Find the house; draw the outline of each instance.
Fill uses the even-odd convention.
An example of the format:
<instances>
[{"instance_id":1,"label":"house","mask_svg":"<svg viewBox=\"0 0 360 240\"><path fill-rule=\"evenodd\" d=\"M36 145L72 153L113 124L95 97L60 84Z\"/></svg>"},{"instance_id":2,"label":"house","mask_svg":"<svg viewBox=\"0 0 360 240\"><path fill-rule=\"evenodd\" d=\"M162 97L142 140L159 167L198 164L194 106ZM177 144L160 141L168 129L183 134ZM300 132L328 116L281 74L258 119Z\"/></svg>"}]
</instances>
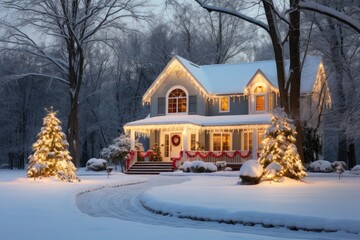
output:
<instances>
[{"instance_id":1,"label":"house","mask_svg":"<svg viewBox=\"0 0 360 240\"><path fill-rule=\"evenodd\" d=\"M276 67L274 60L234 64L206 65L199 66L179 56L174 56L143 96L143 104L150 104L150 114L144 119L127 123L123 128L130 134L133 144L136 135L146 136L150 137L150 146L158 144L162 153L163 161L170 161L174 159L190 159L201 158L208 161L213 161L225 159L229 162L240 163L249 158L257 158L257 151L264 132L271 122L271 113L278 104L279 96ZM320 57L308 56L303 66L301 85L301 118L310 122L318 120L319 111L331 103L327 82L323 65Z\"/></svg>"}]
</instances>

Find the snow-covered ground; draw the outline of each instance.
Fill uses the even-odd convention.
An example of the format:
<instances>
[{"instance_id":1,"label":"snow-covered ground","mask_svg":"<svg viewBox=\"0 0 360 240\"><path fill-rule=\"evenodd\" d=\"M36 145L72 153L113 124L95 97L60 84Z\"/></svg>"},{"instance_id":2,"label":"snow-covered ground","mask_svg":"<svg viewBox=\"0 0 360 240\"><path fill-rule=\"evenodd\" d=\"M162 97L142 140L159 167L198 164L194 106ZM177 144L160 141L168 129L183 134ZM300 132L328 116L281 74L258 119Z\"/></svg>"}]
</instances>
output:
<instances>
[{"instance_id":1,"label":"snow-covered ground","mask_svg":"<svg viewBox=\"0 0 360 240\"><path fill-rule=\"evenodd\" d=\"M353 228L360 222L360 213L356 204L360 198L360 178L347 176L338 181L336 176L318 177L314 176L307 179L307 183L295 183L290 181L283 184L266 183L253 187L236 185L238 178L235 173L218 173L201 175L176 173L169 176L131 176L115 173L108 178L106 174L90 174L86 172L80 172L81 183L65 183L50 179L34 180L25 178L25 171L0 170L0 239L12 240L35 239L139 239L241 239L359 239L360 235L341 231L332 233L322 232L292 231L285 228L265 228L257 225L252 227L237 224L233 225L213 222L201 222L154 214L141 207L140 200L154 208L178 215L209 216L220 218L227 216L239 217L238 213L245 213L254 218L267 215L269 223L288 219L302 225L302 220L314 225L314 220L327 220L328 225L332 223L337 227L343 228L349 226L344 230L356 232ZM345 223L341 223L340 219L344 219ZM278 220L271 220L272 216ZM243 203L248 203L247 208Z\"/></svg>"}]
</instances>

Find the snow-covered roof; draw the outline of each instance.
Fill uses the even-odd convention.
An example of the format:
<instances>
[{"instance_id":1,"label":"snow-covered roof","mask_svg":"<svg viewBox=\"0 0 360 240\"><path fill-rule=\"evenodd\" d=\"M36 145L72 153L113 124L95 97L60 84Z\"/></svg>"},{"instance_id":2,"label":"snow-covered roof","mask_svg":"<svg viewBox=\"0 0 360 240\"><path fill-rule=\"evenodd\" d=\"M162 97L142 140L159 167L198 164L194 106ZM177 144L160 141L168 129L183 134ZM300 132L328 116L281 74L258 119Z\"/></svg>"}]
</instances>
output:
<instances>
[{"instance_id":1,"label":"snow-covered roof","mask_svg":"<svg viewBox=\"0 0 360 240\"><path fill-rule=\"evenodd\" d=\"M179 56L174 56L165 69L169 67L174 61L178 61L194 78L205 91L210 95L240 94L244 93L245 89L248 84L258 72L261 72L273 87L278 88L277 75L275 60L262 61L243 63L231 64L197 65ZM308 93L312 91L321 62L321 57L315 56L307 56L302 70L301 83L301 93ZM154 87L159 84L159 81L164 79L158 77L148 90L144 95L144 102L148 101L149 97L154 91ZM286 63L287 75L289 70L289 62L287 59Z\"/></svg>"},{"instance_id":2,"label":"snow-covered roof","mask_svg":"<svg viewBox=\"0 0 360 240\"><path fill-rule=\"evenodd\" d=\"M271 84L277 88L278 88L277 75L275 60L262 61L233 64L223 64L205 65L199 66L181 57L177 56L176 57L184 66L199 82L206 90L210 94L220 95L223 94L230 94L243 93L247 85L259 70L260 70ZM311 92L314 85L319 67L321 63L321 57L315 56L307 56L303 67L301 81L301 93L306 93ZM289 62L287 59L285 68L289 71Z\"/></svg>"},{"instance_id":3,"label":"snow-covered roof","mask_svg":"<svg viewBox=\"0 0 360 240\"><path fill-rule=\"evenodd\" d=\"M211 129L215 130L217 129L222 130L227 127L231 126L232 128L237 127L241 128L246 127L250 125L267 125L271 123L271 114L230 115L220 116L213 116L191 115L179 115L175 114L175 115L158 116L139 120L127 123L124 127L126 131L127 130L134 129L134 130L146 132L152 130L165 129L163 128L175 130L184 128L182 125L189 125L191 128L201 130Z\"/></svg>"}]
</instances>

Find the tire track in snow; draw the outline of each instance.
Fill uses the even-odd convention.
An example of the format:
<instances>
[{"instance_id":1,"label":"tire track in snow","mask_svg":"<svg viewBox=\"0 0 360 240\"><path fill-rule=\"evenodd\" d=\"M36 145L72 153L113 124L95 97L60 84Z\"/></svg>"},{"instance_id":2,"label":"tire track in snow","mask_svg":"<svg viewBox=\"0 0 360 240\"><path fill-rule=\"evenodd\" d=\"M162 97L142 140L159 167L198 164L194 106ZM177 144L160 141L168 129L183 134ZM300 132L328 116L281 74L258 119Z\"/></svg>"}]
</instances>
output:
<instances>
[{"instance_id":1,"label":"tire track in snow","mask_svg":"<svg viewBox=\"0 0 360 240\"><path fill-rule=\"evenodd\" d=\"M354 235L341 232L329 233L319 233L300 231L293 231L283 228L265 228L258 225L252 226L245 226L238 224L233 225L229 224L213 222L194 221L192 220L158 214L152 212L145 209L141 203L140 198L141 194L151 188L159 186L178 184L188 180L190 178L159 176L149 176L149 181L127 185L121 185L113 187L106 187L84 192L76 196L76 203L79 210L85 214L95 217L108 217L117 218L126 221L130 221L153 225L158 225L179 228L185 228L208 229L217 230L227 232L235 232L259 235L270 236L287 239L310 239L323 240L354 239Z\"/></svg>"}]
</instances>

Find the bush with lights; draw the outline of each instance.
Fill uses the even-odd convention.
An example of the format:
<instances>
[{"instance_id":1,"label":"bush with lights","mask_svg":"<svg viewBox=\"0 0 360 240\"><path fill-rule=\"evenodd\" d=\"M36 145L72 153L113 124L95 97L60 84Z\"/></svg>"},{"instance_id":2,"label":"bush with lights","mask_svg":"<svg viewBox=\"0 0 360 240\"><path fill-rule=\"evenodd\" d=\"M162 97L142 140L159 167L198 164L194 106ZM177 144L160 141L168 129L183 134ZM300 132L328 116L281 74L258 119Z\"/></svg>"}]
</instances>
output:
<instances>
[{"instance_id":1,"label":"bush with lights","mask_svg":"<svg viewBox=\"0 0 360 240\"><path fill-rule=\"evenodd\" d=\"M80 181L76 174L76 168L72 162L72 158L68 150L69 145L66 139L66 135L62 132L61 121L56 116L57 112L52 109L48 110L47 116L43 120L43 126L39 134L37 135L38 139L33 145L33 149L34 153L28 158L30 159L28 169L27 175L29 178L46 177L53 176L61 180L71 182L75 181Z\"/></svg>"},{"instance_id":2,"label":"bush with lights","mask_svg":"<svg viewBox=\"0 0 360 240\"><path fill-rule=\"evenodd\" d=\"M278 180L283 177L288 177L297 180L303 179L306 175L305 169L302 163L295 144L297 139L295 137L297 133L291 119L287 115L282 109L275 109L271 121L271 126L266 131L264 135L264 139L261 144L261 151L259 159L260 163L265 170L269 165L276 167L271 167L265 172L263 177L270 180Z\"/></svg>"}]
</instances>

